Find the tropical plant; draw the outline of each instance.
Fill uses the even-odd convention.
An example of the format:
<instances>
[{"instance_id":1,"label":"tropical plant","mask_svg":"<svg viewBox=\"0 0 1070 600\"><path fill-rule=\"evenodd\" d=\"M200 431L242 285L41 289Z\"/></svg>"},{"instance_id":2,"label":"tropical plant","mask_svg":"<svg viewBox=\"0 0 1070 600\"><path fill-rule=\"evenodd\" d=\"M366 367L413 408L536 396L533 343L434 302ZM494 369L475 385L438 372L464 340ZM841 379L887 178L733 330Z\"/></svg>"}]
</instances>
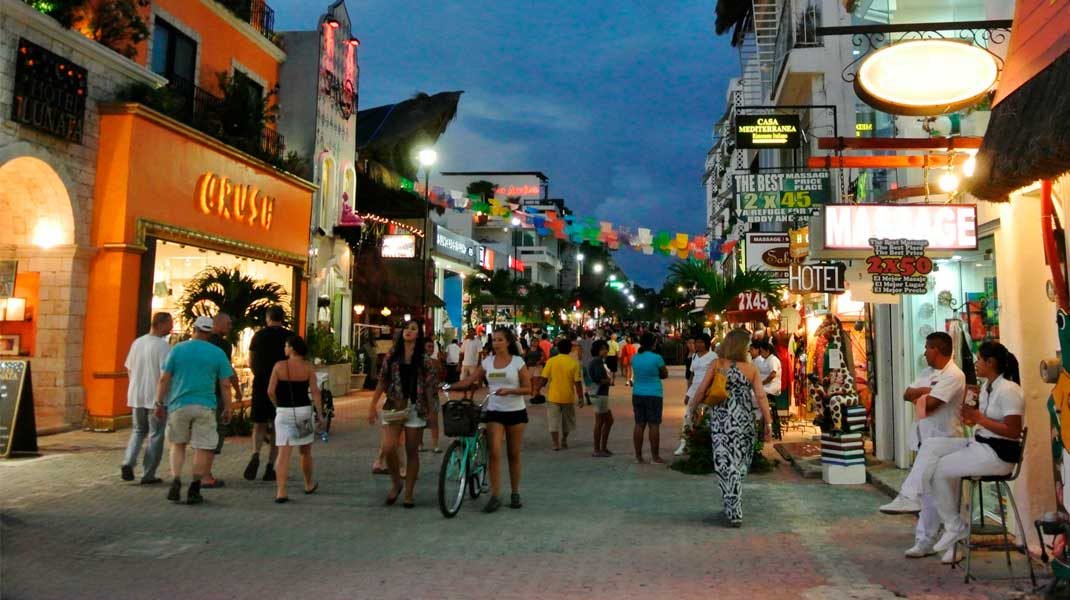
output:
<instances>
[{"instance_id":1,"label":"tropical plant","mask_svg":"<svg viewBox=\"0 0 1070 600\"><path fill-rule=\"evenodd\" d=\"M697 288L699 294L708 296L705 312L714 314L724 312L732 301L742 292L759 292L767 298L771 306L779 305L778 293L780 286L772 279L770 274L761 270L751 270L744 272L737 272L732 278L726 278L714 267L705 262L695 261L679 261L670 266L670 283L688 288L693 287Z\"/></svg>"},{"instance_id":2,"label":"tropical plant","mask_svg":"<svg viewBox=\"0 0 1070 600\"><path fill-rule=\"evenodd\" d=\"M96 2L88 17L85 30L92 39L128 58L134 59L137 55L138 45L149 37L149 27L141 15L141 11L150 5L148 0L107 0Z\"/></svg>"},{"instance_id":3,"label":"tropical plant","mask_svg":"<svg viewBox=\"0 0 1070 600\"><path fill-rule=\"evenodd\" d=\"M471 194L476 194L485 200L494 197L497 186L495 183L484 180L480 180L469 183L466 189L466 193Z\"/></svg>"},{"instance_id":4,"label":"tropical plant","mask_svg":"<svg viewBox=\"0 0 1070 600\"><path fill-rule=\"evenodd\" d=\"M265 314L269 307L284 303L288 298L286 291L280 284L273 282L260 282L244 274L238 268L230 269L223 267L209 267L196 275L187 285L180 302L183 317L189 322L200 316L213 316L221 312L231 316L234 325L227 340L235 344L243 329L259 327L266 325Z\"/></svg>"},{"instance_id":5,"label":"tropical plant","mask_svg":"<svg viewBox=\"0 0 1070 600\"><path fill-rule=\"evenodd\" d=\"M344 349L340 347L333 334L328 328L317 325L310 325L307 332L307 341L309 349L309 356L314 362L326 364L339 364L350 362L350 356L347 352L348 348Z\"/></svg>"},{"instance_id":6,"label":"tropical plant","mask_svg":"<svg viewBox=\"0 0 1070 600\"><path fill-rule=\"evenodd\" d=\"M222 100L215 108L217 115L212 115L212 119L219 130L219 137L225 142L249 153L270 160L278 157L268 155L261 146L261 137L266 126L277 122L278 108L276 103L277 89L265 90L246 76L237 71L233 76L225 72L217 73L218 88L223 92Z\"/></svg>"}]
</instances>

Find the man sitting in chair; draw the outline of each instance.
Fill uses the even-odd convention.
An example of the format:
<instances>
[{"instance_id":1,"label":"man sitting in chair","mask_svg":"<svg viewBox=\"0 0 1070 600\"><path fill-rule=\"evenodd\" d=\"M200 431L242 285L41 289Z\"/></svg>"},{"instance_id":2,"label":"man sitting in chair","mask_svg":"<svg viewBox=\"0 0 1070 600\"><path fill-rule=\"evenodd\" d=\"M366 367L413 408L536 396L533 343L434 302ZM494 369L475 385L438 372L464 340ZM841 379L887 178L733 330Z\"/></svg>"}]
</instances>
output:
<instances>
[{"instance_id":1,"label":"man sitting in chair","mask_svg":"<svg viewBox=\"0 0 1070 600\"><path fill-rule=\"evenodd\" d=\"M944 554L942 562L954 563L956 543L969 539L970 527L960 514L959 495L961 477L1009 475L1021 458L1021 437L1024 406L1017 359L1000 343L986 342L980 346L976 366L977 375L988 381L981 390L978 404L973 403L976 391L969 395L961 413L963 424L976 427L974 439L935 437L924 440L917 458L896 499L881 507L881 511L890 514L916 511L920 499L931 493L937 513L944 527L944 534L931 549Z\"/></svg>"}]
</instances>

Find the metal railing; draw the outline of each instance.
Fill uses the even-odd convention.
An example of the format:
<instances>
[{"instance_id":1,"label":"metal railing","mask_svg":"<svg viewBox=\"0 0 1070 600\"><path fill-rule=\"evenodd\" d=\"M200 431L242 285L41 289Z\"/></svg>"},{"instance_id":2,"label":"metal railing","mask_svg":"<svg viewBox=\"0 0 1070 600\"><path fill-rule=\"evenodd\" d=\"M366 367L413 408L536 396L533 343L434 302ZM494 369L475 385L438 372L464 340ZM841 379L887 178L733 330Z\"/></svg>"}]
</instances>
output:
<instances>
[{"instance_id":1,"label":"metal railing","mask_svg":"<svg viewBox=\"0 0 1070 600\"><path fill-rule=\"evenodd\" d=\"M275 11L263 0L219 0L225 7L241 19L249 23L255 30L274 42L274 29Z\"/></svg>"},{"instance_id":2,"label":"metal railing","mask_svg":"<svg viewBox=\"0 0 1070 600\"><path fill-rule=\"evenodd\" d=\"M251 138L247 144L222 135L227 124L223 122L224 100L208 91L177 75L170 75L168 85L173 91L177 101L171 116L244 151L269 161L282 156L285 146L284 136L274 130L265 127L254 142Z\"/></svg>"},{"instance_id":3,"label":"metal railing","mask_svg":"<svg viewBox=\"0 0 1070 600\"><path fill-rule=\"evenodd\" d=\"M821 25L821 0L783 0L778 20L778 27L774 49L773 72L774 76L771 96L778 89L791 50L797 48L814 48L823 46L822 38L817 35L817 30Z\"/></svg>"}]
</instances>

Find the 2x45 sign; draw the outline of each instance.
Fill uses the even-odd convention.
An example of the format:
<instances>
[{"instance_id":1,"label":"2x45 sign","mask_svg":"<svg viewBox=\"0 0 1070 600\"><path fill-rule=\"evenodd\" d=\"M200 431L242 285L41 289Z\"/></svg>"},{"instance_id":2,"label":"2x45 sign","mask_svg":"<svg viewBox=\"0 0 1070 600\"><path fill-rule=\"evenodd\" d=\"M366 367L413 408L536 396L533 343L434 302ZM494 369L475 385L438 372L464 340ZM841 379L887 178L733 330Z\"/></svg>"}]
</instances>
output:
<instances>
[{"instance_id":1,"label":"2x45 sign","mask_svg":"<svg viewBox=\"0 0 1070 600\"><path fill-rule=\"evenodd\" d=\"M736 174L733 179L737 209L752 223L788 221L800 217L809 217L819 207L828 203L830 198L831 181L829 172L825 170L776 173Z\"/></svg>"}]
</instances>

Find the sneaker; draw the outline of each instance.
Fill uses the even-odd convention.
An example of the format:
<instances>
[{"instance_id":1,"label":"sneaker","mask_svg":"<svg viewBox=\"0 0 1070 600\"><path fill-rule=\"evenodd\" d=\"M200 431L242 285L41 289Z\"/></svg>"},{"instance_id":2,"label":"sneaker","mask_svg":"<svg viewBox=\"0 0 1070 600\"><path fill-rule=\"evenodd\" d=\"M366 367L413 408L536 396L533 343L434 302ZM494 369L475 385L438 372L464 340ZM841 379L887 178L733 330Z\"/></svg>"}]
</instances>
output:
<instances>
[{"instance_id":1,"label":"sneaker","mask_svg":"<svg viewBox=\"0 0 1070 600\"><path fill-rule=\"evenodd\" d=\"M186 503L189 505L202 504L204 500L200 492L201 482L198 480L191 482L191 483L188 489Z\"/></svg>"},{"instance_id":2,"label":"sneaker","mask_svg":"<svg viewBox=\"0 0 1070 600\"><path fill-rule=\"evenodd\" d=\"M258 454L253 454L243 474L244 478L249 481L255 480L259 467L260 460Z\"/></svg>"},{"instance_id":3,"label":"sneaker","mask_svg":"<svg viewBox=\"0 0 1070 600\"><path fill-rule=\"evenodd\" d=\"M920 512L922 505L916 500L899 495L892 501L879 507L880 512L886 514L915 514Z\"/></svg>"},{"instance_id":4,"label":"sneaker","mask_svg":"<svg viewBox=\"0 0 1070 600\"><path fill-rule=\"evenodd\" d=\"M263 481L267 482L276 480L276 474L273 465L266 465L265 471L263 477Z\"/></svg>"},{"instance_id":5,"label":"sneaker","mask_svg":"<svg viewBox=\"0 0 1070 600\"><path fill-rule=\"evenodd\" d=\"M935 554L931 544L919 542L903 553L906 558L921 558Z\"/></svg>"},{"instance_id":6,"label":"sneaker","mask_svg":"<svg viewBox=\"0 0 1070 600\"><path fill-rule=\"evenodd\" d=\"M953 565L957 563L957 559L956 554L957 546L953 546L941 556L941 563L947 565Z\"/></svg>"},{"instance_id":7,"label":"sneaker","mask_svg":"<svg viewBox=\"0 0 1070 600\"><path fill-rule=\"evenodd\" d=\"M673 451L674 456L681 456L685 454L686 446L686 440L681 439L677 448Z\"/></svg>"},{"instance_id":8,"label":"sneaker","mask_svg":"<svg viewBox=\"0 0 1070 600\"><path fill-rule=\"evenodd\" d=\"M521 501L520 493L512 493L510 503L508 508L515 509L520 509L523 505Z\"/></svg>"},{"instance_id":9,"label":"sneaker","mask_svg":"<svg viewBox=\"0 0 1070 600\"><path fill-rule=\"evenodd\" d=\"M178 479L174 479L171 484L167 495L167 499L173 502L179 502L181 499L180 493L181 489L181 481Z\"/></svg>"},{"instance_id":10,"label":"sneaker","mask_svg":"<svg viewBox=\"0 0 1070 600\"><path fill-rule=\"evenodd\" d=\"M124 481L133 481L135 477L133 467L124 465L121 468L121 479Z\"/></svg>"},{"instance_id":11,"label":"sneaker","mask_svg":"<svg viewBox=\"0 0 1070 600\"><path fill-rule=\"evenodd\" d=\"M153 476L151 477L143 477L140 481L140 485L149 485L161 483L162 479L158 477Z\"/></svg>"},{"instance_id":12,"label":"sneaker","mask_svg":"<svg viewBox=\"0 0 1070 600\"><path fill-rule=\"evenodd\" d=\"M500 508L501 504L500 500L495 496L491 496L487 503L482 510L482 512L487 513L491 513L495 512Z\"/></svg>"},{"instance_id":13,"label":"sneaker","mask_svg":"<svg viewBox=\"0 0 1070 600\"><path fill-rule=\"evenodd\" d=\"M943 535L934 546L934 550L941 553L954 549L955 545L959 542L968 539L970 532L969 526L965 526L958 530L945 530Z\"/></svg>"}]
</instances>

